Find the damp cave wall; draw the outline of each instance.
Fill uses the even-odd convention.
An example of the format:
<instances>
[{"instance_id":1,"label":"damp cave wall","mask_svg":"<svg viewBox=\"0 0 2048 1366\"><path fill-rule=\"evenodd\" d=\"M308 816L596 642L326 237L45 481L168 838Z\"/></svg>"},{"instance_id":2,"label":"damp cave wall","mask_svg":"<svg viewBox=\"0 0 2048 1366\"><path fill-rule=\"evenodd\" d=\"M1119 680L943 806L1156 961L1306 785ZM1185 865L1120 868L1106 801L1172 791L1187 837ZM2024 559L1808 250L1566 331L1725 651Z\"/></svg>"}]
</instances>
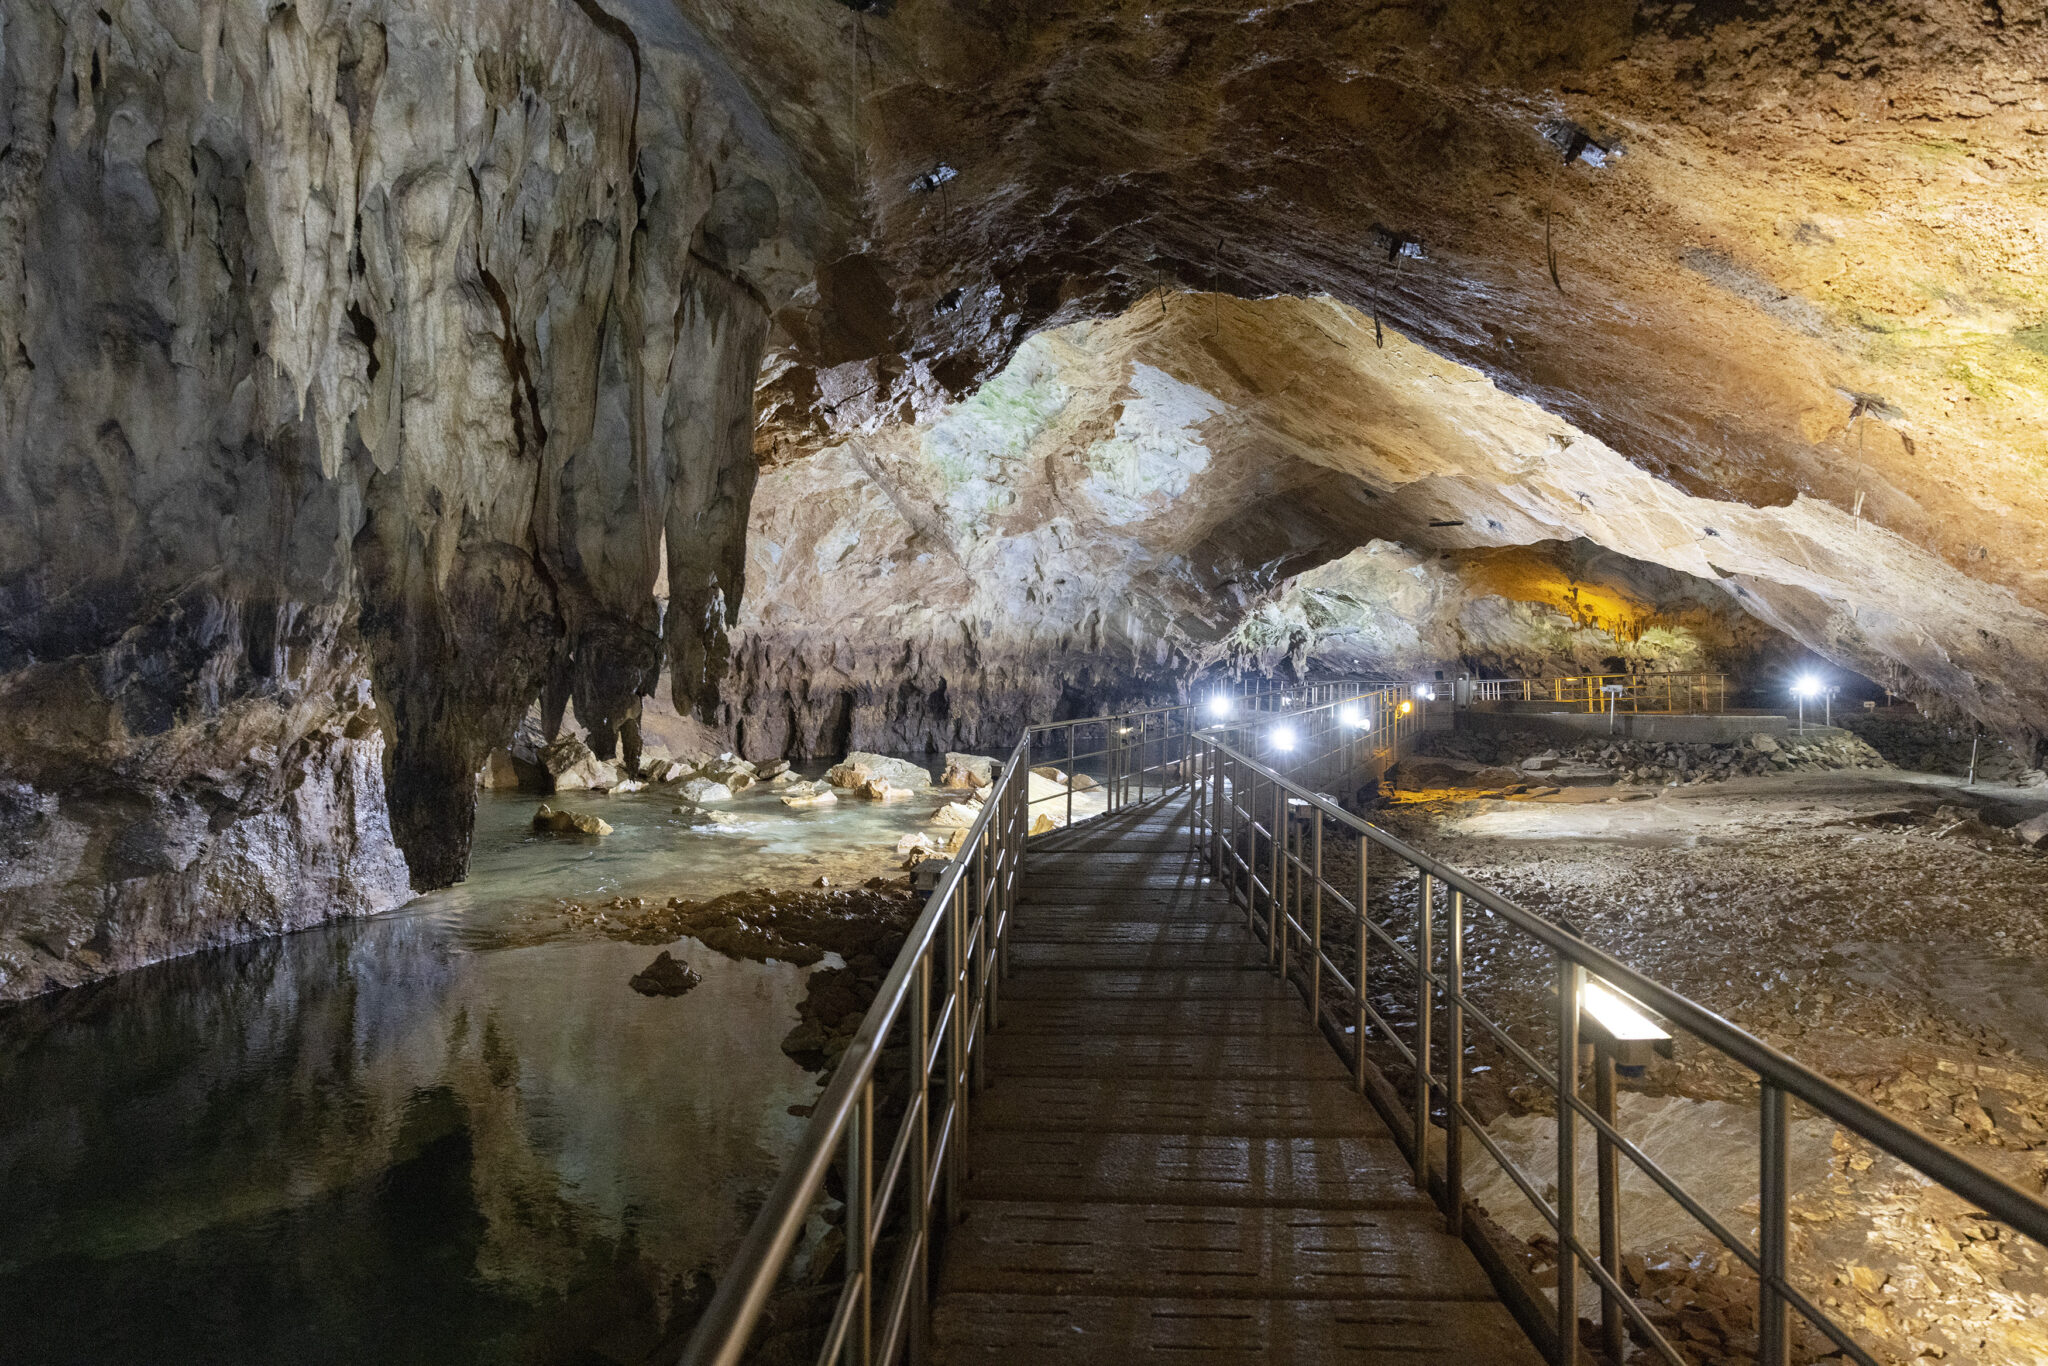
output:
<instances>
[{"instance_id":1,"label":"damp cave wall","mask_svg":"<svg viewBox=\"0 0 2048 1366\"><path fill-rule=\"evenodd\" d=\"M305 5L142 0L123 4L8 4L0 31L0 998L28 995L210 944L383 910L465 873L478 765L538 696L610 733L668 669L686 706L709 698L723 673L752 483L751 402L771 310L803 280L830 223L813 179L829 156L780 139L787 89L751 80L677 8L614 17L593 0ZM652 590L665 576L668 630Z\"/></svg>"}]
</instances>

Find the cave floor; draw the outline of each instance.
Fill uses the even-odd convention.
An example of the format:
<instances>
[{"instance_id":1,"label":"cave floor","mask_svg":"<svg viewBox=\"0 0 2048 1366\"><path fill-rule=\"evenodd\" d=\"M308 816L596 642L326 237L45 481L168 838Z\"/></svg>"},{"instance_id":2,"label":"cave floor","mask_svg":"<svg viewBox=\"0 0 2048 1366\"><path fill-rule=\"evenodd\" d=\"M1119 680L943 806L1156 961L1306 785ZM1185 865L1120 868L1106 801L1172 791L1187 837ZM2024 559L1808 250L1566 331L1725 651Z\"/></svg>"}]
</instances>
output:
<instances>
[{"instance_id":1,"label":"cave floor","mask_svg":"<svg viewBox=\"0 0 2048 1366\"><path fill-rule=\"evenodd\" d=\"M1586 788L1539 799L1427 800L1392 804L1375 815L1384 826L1536 912L1568 918L1586 938L2031 1192L2048 1186L2048 862L2001 828L2048 808L2048 792L1893 770L1796 773L1661 789ZM1883 1361L1935 1356L2016 1366L2048 1358L2048 1279L2041 1250L2019 1242L1826 1121L1795 1108L1795 1272L1814 1299L1849 1321ZM1623 1130L1715 1194L1706 1202L1738 1230L1754 1227L1754 1088L1746 1074L1681 1037L1676 1057L1623 1086ZM1623 1195L1641 1282L1696 1310L1696 1292L1727 1281L1729 1263L1648 1183ZM1545 1100L1493 1061L1491 1131L1522 1158L1547 1161ZM1507 973L1480 987L1507 1017L1534 1023L1545 1007L1530 978ZM1735 1350L1743 1333L1739 1312L1718 1336L1699 1315L1701 1360ZM1479 927L1473 954L1480 964L1513 962ZM1477 1179L1482 1198L1513 1206L1503 1175Z\"/></svg>"}]
</instances>

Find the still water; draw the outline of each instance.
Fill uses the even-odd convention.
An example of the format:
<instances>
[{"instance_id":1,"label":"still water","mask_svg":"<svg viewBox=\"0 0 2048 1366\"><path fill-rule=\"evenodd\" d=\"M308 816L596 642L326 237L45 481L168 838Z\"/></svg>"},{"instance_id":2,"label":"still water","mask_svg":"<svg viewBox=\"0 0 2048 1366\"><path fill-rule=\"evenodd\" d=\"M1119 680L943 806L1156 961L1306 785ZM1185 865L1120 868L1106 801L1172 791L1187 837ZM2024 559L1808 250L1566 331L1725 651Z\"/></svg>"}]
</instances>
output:
<instances>
[{"instance_id":1,"label":"still water","mask_svg":"<svg viewBox=\"0 0 2048 1366\"><path fill-rule=\"evenodd\" d=\"M804 989L802 968L726 960L687 938L673 947L705 980L683 998L641 998L625 985L658 949L609 941L565 922L560 901L613 895L708 896L738 888L868 876L931 803L790 810L763 792L725 804L736 824L692 831L655 795L569 800L617 827L604 841L530 835L534 797L483 796L470 881L387 915L177 960L0 1013L0 1363L526 1363L639 1361L660 1344L669 1309L694 1271L713 1270L736 1242L804 1122L788 1110L816 1098L816 1082L779 1051Z\"/></svg>"}]
</instances>

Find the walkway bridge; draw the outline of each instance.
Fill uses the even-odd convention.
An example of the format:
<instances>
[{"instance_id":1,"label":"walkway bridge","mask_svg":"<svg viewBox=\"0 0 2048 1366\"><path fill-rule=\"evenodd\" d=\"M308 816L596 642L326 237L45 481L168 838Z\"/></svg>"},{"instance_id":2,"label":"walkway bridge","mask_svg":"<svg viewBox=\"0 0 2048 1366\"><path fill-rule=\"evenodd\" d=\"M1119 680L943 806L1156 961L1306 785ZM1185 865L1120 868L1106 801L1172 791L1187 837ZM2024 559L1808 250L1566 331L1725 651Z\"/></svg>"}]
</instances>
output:
<instances>
[{"instance_id":1,"label":"walkway bridge","mask_svg":"<svg viewBox=\"0 0 2048 1366\"><path fill-rule=\"evenodd\" d=\"M1792 1264L1786 1141L1793 1111L1823 1115L2037 1242L2048 1242L2048 1207L1911 1130L1716 1016L1349 813L1316 785L1347 792L1392 764L1420 730L1427 704L1403 687L1340 685L1203 704L1035 728L1018 743L816 1107L812 1122L684 1350L684 1363L1105 1362L1690 1362L1658 1306L1633 1298L1624 1279L1621 1162L1631 1162L1735 1260L1755 1300L1749 1359L1775 1366L1827 1356L1877 1366L1869 1340L1816 1305ZM1616 1119L1616 1076L1671 1048L1673 1034L1748 1068L1758 1081L1755 1226L1736 1229L1632 1143ZM1553 1159L1537 1172L1515 1163L1467 1105L1467 1086L1486 1073L1512 1073L1550 1099ZM1495 1163L1548 1231L1548 1259L1471 1200L1471 1167ZM1582 1146L1591 1140L1591 1190L1580 1191ZM1489 981L1465 972L1467 953L1486 957Z\"/></svg>"}]
</instances>

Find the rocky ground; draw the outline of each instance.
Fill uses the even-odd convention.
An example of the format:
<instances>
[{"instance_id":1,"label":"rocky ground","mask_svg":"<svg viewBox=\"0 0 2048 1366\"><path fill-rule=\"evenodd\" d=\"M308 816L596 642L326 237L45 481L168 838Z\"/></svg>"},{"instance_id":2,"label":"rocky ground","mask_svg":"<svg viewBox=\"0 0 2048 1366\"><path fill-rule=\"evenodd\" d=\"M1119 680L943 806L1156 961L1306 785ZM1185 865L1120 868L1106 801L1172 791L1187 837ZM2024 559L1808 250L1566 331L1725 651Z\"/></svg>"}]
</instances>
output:
<instances>
[{"instance_id":1,"label":"rocky ground","mask_svg":"<svg viewBox=\"0 0 2048 1366\"><path fill-rule=\"evenodd\" d=\"M1393 794L1375 816L1389 829L1538 912L1567 919L1587 938L2033 1193L2048 1189L2048 1034L2039 1005L2048 986L2048 936L2039 913L2048 890L2048 859L2015 832L2048 805L2033 787L1965 787L1953 779L1870 767L1866 749L1854 741L1807 753L1739 747L1578 748L1577 763L1610 765L1624 784L1677 783L1655 791L1584 786L1541 797L1426 791ZM1845 1134L1834 1134L1824 1172L1795 1192L1795 1278L1882 1360L2034 1363L2048 1357L2048 1282L2041 1253ZM1754 1351L1753 1280L1702 1239L1633 1247L1628 1279L1654 1317L1700 1362L1747 1361ZM1546 974L1494 921L1475 919L1468 956L1487 1000L1512 1030L1540 1038ZM1623 1086L1649 1096L1754 1106L1754 1085L1743 1070L1683 1038L1674 1055ZM1517 1082L1497 1050L1473 1050L1487 1072L1475 1094L1481 1112L1502 1117L1550 1108L1542 1088ZM1374 859L1388 917L1412 924L1413 885ZM1806 1334L1796 1358L1817 1359L1827 1344ZM1518 759L1512 746L1480 757L1501 765ZM1731 1226L1750 1229L1738 1204ZM1383 1004L1399 1012L1399 988Z\"/></svg>"}]
</instances>

